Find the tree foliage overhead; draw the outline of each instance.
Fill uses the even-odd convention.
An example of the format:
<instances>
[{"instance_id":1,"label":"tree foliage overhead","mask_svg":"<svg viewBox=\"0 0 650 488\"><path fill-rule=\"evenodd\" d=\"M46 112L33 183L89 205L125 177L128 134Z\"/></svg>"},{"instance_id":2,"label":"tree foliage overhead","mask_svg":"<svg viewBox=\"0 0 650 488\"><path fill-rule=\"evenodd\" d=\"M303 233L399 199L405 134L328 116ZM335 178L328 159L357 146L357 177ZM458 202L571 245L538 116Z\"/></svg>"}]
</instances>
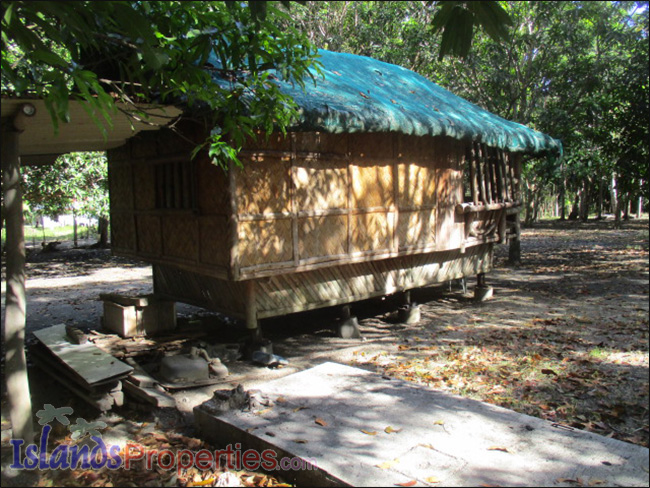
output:
<instances>
[{"instance_id":1,"label":"tree foliage overhead","mask_svg":"<svg viewBox=\"0 0 650 488\"><path fill-rule=\"evenodd\" d=\"M209 130L221 125L221 129L213 130L209 142L211 154L236 160L236 149L256 128L285 130L297 114L295 106L290 98L280 92L269 76L269 70L275 70L275 75L304 84L308 68L313 65L315 52L305 35L295 28L278 26L281 19L288 20L287 2L228 2L146 2L106 1L98 2L2 1L2 66L3 94L35 95L44 99L51 110L55 124L69 119L69 99L87 102L89 112L109 127L116 100L125 103L136 117L147 116L135 105L139 102L158 102L164 104L181 104L208 119ZM220 86L210 76L216 70L233 81L230 88ZM208 58L211 54L221 61L219 66L209 65Z\"/></svg>"},{"instance_id":2,"label":"tree foliage overhead","mask_svg":"<svg viewBox=\"0 0 650 488\"><path fill-rule=\"evenodd\" d=\"M308 2L304 8L297 8L293 17L317 46L369 56L414 70L453 92L503 117L532 127L562 140L566 158L561 166L546 160L530 160L525 167L526 198L533 204L547 198L558 198L561 207L583 201L611 200L612 175L617 175L619 189L630 195L648 194L649 125L648 94L648 2L593 2L573 1L551 2L497 2L508 17L500 21L500 35L479 20L499 19L494 16L485 18L481 2L365 2ZM460 30L473 30L472 47L465 57L439 57L445 34L436 36L447 15L454 19L449 26L469 21L462 9L480 11L472 26L483 25L481 30L465 27ZM453 46L468 45L458 40ZM461 18L450 16L455 11Z\"/></svg>"}]
</instances>

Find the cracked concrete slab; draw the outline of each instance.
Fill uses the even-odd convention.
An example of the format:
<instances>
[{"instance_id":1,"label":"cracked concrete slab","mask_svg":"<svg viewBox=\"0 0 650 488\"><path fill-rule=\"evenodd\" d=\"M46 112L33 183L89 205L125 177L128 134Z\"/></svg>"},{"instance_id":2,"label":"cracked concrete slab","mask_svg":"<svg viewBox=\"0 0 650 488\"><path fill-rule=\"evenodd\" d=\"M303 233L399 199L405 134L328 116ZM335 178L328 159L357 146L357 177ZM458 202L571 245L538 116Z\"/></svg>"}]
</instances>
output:
<instances>
[{"instance_id":1,"label":"cracked concrete slab","mask_svg":"<svg viewBox=\"0 0 650 488\"><path fill-rule=\"evenodd\" d=\"M207 408L199 406L194 409L197 431L221 445L241 442L244 449L274 449L279 456L298 457L317 463L318 470L283 473L284 477L305 486L316 485L389 486L404 483L425 486L574 486L578 483L587 486L648 486L648 449L521 414L499 407L383 376L361 369L330 362L258 386L261 392L276 401L273 408L255 412L231 411L217 417L207 412Z\"/></svg>"}]
</instances>

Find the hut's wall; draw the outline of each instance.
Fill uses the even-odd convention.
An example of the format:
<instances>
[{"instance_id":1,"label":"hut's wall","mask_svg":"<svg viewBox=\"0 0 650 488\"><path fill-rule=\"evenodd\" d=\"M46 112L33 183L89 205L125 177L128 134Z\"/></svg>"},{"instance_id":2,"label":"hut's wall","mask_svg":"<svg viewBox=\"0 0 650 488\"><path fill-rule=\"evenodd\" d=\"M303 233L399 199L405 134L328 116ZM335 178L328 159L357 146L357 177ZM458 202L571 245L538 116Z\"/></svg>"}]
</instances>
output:
<instances>
[{"instance_id":1,"label":"hut's wall","mask_svg":"<svg viewBox=\"0 0 650 488\"><path fill-rule=\"evenodd\" d=\"M233 265L234 276L240 279L271 275L277 272L301 271L339 264L377 260L411 254L463 248L465 226L463 217L456 214L455 207L463 202L462 167L466 146L452 138L407 136L396 134L336 134L294 133L285 138L275 137L272 142L254 141L241 155L245 170L233 170L232 185L234 189L237 227L237 250Z\"/></svg>"},{"instance_id":2,"label":"hut's wall","mask_svg":"<svg viewBox=\"0 0 650 488\"><path fill-rule=\"evenodd\" d=\"M227 173L212 163L204 152L192 161L190 155L204 134L192 127L185 127L185 135L193 135L194 141L179 137L170 130L142 133L122 147L109 151L109 168L113 249L116 253L227 280L238 281L414 255L459 250L498 241L505 233L505 201L513 205L514 189L518 167L507 155L445 137L419 137L396 134L342 134L296 133L251 141L240 155L245 169L233 168ZM504 185L497 176L513 173Z\"/></svg>"},{"instance_id":3,"label":"hut's wall","mask_svg":"<svg viewBox=\"0 0 650 488\"><path fill-rule=\"evenodd\" d=\"M191 153L200 139L200 133L186 129L187 134L194 134L194 141L179 136L171 130L164 129L156 132L142 132L124 146L108 151L112 249L116 254L138 258L155 263L165 263L226 278L230 264L229 242L231 209L228 188L228 178L222 170L215 166L203 155L191 161Z\"/></svg>"}]
</instances>

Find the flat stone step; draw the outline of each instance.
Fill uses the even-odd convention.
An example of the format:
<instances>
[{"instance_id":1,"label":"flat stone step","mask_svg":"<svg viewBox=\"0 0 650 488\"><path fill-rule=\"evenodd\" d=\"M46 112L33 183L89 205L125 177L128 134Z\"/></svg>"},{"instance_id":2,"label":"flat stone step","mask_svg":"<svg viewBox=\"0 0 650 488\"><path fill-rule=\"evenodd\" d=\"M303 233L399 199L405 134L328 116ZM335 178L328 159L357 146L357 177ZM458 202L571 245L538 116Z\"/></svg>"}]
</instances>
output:
<instances>
[{"instance_id":1,"label":"flat stone step","mask_svg":"<svg viewBox=\"0 0 650 488\"><path fill-rule=\"evenodd\" d=\"M282 476L303 486L318 485L390 486L407 483L402 486L580 486L648 486L648 449L525 415L499 407L395 379L388 379L372 372L335 363L326 363L256 387L275 401L275 407L257 412L230 411L218 416L209 413L206 405L194 409L197 431L221 446L241 442L244 449L274 449L280 456L297 457L317 463L318 471L285 472Z\"/></svg>"}]
</instances>

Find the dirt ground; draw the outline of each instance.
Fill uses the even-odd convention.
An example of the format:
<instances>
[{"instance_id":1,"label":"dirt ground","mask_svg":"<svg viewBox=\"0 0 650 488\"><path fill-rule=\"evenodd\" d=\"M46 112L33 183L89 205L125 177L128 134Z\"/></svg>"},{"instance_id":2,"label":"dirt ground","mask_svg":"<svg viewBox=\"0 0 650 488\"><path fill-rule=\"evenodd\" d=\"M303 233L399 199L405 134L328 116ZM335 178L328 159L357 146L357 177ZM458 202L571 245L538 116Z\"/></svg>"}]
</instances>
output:
<instances>
[{"instance_id":1,"label":"dirt ground","mask_svg":"<svg viewBox=\"0 0 650 488\"><path fill-rule=\"evenodd\" d=\"M622 229L615 229L612 221L540 223L522 232L522 265L506 266L507 248L503 245L496 250L495 268L488 276L488 283L494 287L494 299L479 304L472 299L473 279L468 279L468 294L455 283L413 291L413 297L421 306L421 321L413 325L400 324L394 316L401 297L388 297L355 304L352 311L360 320L363 340L342 340L333 335L337 311L329 309L266 320L261 324L276 353L284 356L292 363L284 371L260 369L240 361L232 366L231 384L242 378L254 383L328 360L347 363L510 408L524 413L648 447L648 295L649 289L648 218L626 222ZM152 292L150 268L144 264L113 257L108 250L64 250L51 253L33 252L28 259L28 332L61 322L98 329L102 309L97 295L104 292L139 294ZM177 403L189 405L178 414L124 410L108 416L110 429L130 421L128 432L140 432L147 425L178 435L193 435L190 405L210 397L210 390L176 394ZM218 339L231 343L245 332L219 316L211 322ZM38 387L37 404L62 391L48 382ZM8 424L3 380L3 460L7 454ZM187 319L201 315L199 309L179 304L179 317ZM74 402L76 410L85 408Z\"/></svg>"}]
</instances>

